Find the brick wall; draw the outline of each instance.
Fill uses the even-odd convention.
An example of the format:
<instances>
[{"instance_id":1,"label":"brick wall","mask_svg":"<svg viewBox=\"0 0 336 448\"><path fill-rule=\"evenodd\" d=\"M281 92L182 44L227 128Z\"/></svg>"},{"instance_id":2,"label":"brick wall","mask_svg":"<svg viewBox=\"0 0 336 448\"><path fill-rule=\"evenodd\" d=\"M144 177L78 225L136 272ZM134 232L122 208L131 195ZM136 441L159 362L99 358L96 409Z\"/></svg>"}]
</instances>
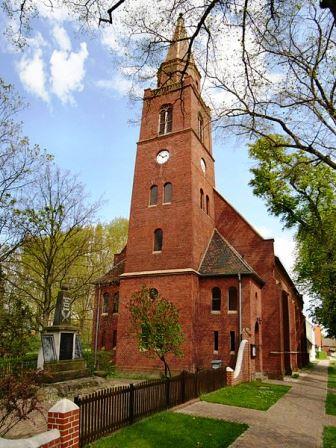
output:
<instances>
[{"instance_id":1,"label":"brick wall","mask_svg":"<svg viewBox=\"0 0 336 448\"><path fill-rule=\"evenodd\" d=\"M79 410L78 406L71 401L67 399L63 399L58 402L49 410L48 415L48 430L58 429L60 433L60 443L59 448L79 448Z\"/></svg>"}]
</instances>

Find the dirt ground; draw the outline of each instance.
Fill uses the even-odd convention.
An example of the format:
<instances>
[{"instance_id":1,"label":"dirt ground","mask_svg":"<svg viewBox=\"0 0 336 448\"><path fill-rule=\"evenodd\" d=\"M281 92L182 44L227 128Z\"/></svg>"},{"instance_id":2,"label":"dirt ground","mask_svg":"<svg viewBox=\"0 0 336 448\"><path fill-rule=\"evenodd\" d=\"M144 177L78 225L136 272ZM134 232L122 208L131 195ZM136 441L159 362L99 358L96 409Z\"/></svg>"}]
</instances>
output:
<instances>
[{"instance_id":1,"label":"dirt ground","mask_svg":"<svg viewBox=\"0 0 336 448\"><path fill-rule=\"evenodd\" d=\"M76 395L86 395L102 389L121 386L126 386L132 383L138 383L142 380L114 379L106 379L98 377L86 378L42 386L39 392L40 404L40 411L33 411L30 415L29 419L20 422L6 434L5 438L12 439L26 438L39 433L43 432L47 430L47 414L49 409L59 400L63 398L67 398L73 400Z\"/></svg>"}]
</instances>

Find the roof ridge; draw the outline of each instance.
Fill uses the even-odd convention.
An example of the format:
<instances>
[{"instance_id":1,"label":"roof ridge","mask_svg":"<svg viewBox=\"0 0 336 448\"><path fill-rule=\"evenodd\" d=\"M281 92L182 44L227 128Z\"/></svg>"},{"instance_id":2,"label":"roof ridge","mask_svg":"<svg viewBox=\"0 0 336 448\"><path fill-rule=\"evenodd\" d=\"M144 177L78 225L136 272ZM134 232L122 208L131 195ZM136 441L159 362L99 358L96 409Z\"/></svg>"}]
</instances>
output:
<instances>
[{"instance_id":1,"label":"roof ridge","mask_svg":"<svg viewBox=\"0 0 336 448\"><path fill-rule=\"evenodd\" d=\"M221 239L227 244L230 249L238 258L245 266L248 269L252 272L256 274L257 274L255 270L249 265L238 251L230 244L218 230L216 227L213 232L217 232Z\"/></svg>"}]
</instances>

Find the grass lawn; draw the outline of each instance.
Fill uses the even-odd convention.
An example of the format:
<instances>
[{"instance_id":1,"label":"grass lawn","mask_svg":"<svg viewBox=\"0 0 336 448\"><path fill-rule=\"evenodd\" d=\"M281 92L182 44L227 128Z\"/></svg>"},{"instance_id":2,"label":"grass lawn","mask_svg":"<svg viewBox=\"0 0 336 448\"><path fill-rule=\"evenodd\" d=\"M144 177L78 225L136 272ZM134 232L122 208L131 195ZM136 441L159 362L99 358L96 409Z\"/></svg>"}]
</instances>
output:
<instances>
[{"instance_id":1,"label":"grass lawn","mask_svg":"<svg viewBox=\"0 0 336 448\"><path fill-rule=\"evenodd\" d=\"M201 400L216 403L253 409L262 410L267 410L281 398L290 388L290 386L269 384L260 382L252 382L250 383L243 383L236 386L223 388L211 393L207 394L201 396Z\"/></svg>"},{"instance_id":2,"label":"grass lawn","mask_svg":"<svg viewBox=\"0 0 336 448\"><path fill-rule=\"evenodd\" d=\"M332 393L328 392L330 393L327 393L326 404L326 413L330 415L336 415L336 394Z\"/></svg>"},{"instance_id":3,"label":"grass lawn","mask_svg":"<svg viewBox=\"0 0 336 448\"><path fill-rule=\"evenodd\" d=\"M227 447L241 434L247 429L247 425L222 421L208 418L194 417L187 415L170 412L163 412L141 421L133 425L123 429L108 437L102 438L89 446L99 448L180 448L223 448Z\"/></svg>"},{"instance_id":4,"label":"grass lawn","mask_svg":"<svg viewBox=\"0 0 336 448\"><path fill-rule=\"evenodd\" d=\"M324 427L323 438L323 448L336 448L336 427L328 426L326 427Z\"/></svg>"},{"instance_id":5,"label":"grass lawn","mask_svg":"<svg viewBox=\"0 0 336 448\"><path fill-rule=\"evenodd\" d=\"M336 388L336 364L332 362L328 368L328 387L331 388Z\"/></svg>"}]
</instances>

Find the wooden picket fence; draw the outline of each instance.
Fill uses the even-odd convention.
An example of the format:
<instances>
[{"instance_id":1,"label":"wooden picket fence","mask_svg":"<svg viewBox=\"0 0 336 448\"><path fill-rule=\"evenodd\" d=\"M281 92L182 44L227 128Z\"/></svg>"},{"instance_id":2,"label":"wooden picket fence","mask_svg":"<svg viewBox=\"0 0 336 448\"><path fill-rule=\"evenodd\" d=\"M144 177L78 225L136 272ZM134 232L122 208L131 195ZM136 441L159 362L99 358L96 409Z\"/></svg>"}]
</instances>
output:
<instances>
[{"instance_id":1,"label":"wooden picket fence","mask_svg":"<svg viewBox=\"0 0 336 448\"><path fill-rule=\"evenodd\" d=\"M201 395L218 389L226 385L226 373L225 368L205 370L194 373L183 372L178 376L166 379L151 380L127 386L106 389L84 396L76 396L74 401L80 407L80 446L82 447L89 443L147 416L152 414L186 402Z\"/></svg>"}]
</instances>

